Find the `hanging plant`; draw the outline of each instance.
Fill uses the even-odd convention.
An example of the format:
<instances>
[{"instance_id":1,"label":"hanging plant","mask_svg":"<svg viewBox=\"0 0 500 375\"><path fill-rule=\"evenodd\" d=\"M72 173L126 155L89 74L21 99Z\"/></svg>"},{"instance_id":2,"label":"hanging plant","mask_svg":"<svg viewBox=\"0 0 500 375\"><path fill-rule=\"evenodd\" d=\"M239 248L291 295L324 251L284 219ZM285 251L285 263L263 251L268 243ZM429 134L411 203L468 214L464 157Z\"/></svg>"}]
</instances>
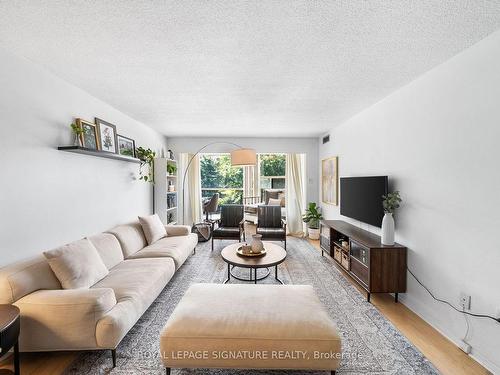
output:
<instances>
[{"instance_id":1,"label":"hanging plant","mask_svg":"<svg viewBox=\"0 0 500 375\"><path fill-rule=\"evenodd\" d=\"M146 182L154 183L153 172L153 164L156 153L150 149L146 149L142 147L138 147L136 150L136 154L137 158L141 160L141 163L139 169L139 180ZM143 170L147 165L147 173Z\"/></svg>"}]
</instances>

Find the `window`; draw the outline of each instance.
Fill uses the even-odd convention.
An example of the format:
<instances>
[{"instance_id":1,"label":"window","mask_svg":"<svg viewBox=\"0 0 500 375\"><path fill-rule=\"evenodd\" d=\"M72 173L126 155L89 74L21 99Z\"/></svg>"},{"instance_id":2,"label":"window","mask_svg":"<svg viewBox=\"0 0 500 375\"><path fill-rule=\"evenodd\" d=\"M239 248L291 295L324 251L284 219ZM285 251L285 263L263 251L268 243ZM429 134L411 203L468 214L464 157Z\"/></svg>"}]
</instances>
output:
<instances>
[{"instance_id":1,"label":"window","mask_svg":"<svg viewBox=\"0 0 500 375\"><path fill-rule=\"evenodd\" d=\"M202 199L211 197L214 193L219 193L219 204L242 204L243 200L243 168L235 168L231 166L230 154L202 154L200 157L200 167L201 181Z\"/></svg>"},{"instance_id":2,"label":"window","mask_svg":"<svg viewBox=\"0 0 500 375\"><path fill-rule=\"evenodd\" d=\"M286 154L259 154L260 181L261 197L264 189L285 189L286 177L285 179L286 161Z\"/></svg>"}]
</instances>

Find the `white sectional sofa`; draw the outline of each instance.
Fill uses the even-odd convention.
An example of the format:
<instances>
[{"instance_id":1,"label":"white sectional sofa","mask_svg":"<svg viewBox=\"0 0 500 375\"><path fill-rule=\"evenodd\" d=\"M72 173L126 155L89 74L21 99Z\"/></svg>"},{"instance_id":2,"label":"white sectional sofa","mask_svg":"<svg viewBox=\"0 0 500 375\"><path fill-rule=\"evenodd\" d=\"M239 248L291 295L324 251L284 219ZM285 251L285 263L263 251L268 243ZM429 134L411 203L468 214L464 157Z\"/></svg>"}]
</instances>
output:
<instances>
[{"instance_id":1,"label":"white sectional sofa","mask_svg":"<svg viewBox=\"0 0 500 375\"><path fill-rule=\"evenodd\" d=\"M46 257L42 255L4 267L0 269L0 304L13 304L19 307L21 312L21 326L20 347L21 351L46 351L112 349L114 366L116 362L116 348L122 339L156 298L195 248L197 243L197 236L191 233L188 226L165 226L167 236L149 245L139 221L116 227L110 230L67 245L65 247L81 247L82 241L89 241L97 251L108 274L90 287L64 289ZM69 260L74 262L77 257Z\"/></svg>"}]
</instances>

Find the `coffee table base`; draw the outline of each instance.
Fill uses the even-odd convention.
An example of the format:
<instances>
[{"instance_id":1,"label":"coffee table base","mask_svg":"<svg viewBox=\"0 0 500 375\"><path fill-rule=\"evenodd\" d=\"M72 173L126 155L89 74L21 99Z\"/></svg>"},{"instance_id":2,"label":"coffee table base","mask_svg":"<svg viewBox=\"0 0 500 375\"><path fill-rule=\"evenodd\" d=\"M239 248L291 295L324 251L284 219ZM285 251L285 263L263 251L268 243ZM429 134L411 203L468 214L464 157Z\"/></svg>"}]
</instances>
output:
<instances>
[{"instance_id":1,"label":"coffee table base","mask_svg":"<svg viewBox=\"0 0 500 375\"><path fill-rule=\"evenodd\" d=\"M227 279L222 283L225 284L231 280L231 276L235 279L242 281L247 281L251 282L252 280L256 285L258 280L262 280L266 278L270 275L270 271L269 267L248 267L250 271L250 278L244 278L234 275L232 271L236 266L228 264L228 274ZM276 264L275 269L275 280L276 280L283 285L283 281L278 278L278 267ZM263 269L267 269L265 275L257 277L257 269ZM246 267L237 267L240 268L248 268ZM252 272L254 276L252 278Z\"/></svg>"}]
</instances>

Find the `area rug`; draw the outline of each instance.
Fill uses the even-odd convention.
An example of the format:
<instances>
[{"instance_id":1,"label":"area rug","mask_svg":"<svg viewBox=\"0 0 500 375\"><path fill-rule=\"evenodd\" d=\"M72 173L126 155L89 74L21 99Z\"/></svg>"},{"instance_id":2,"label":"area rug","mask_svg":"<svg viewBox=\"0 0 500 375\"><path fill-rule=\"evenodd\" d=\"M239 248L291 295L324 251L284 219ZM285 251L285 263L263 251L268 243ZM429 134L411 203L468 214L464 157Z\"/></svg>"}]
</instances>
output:
<instances>
[{"instance_id":1,"label":"area rug","mask_svg":"<svg viewBox=\"0 0 500 375\"><path fill-rule=\"evenodd\" d=\"M322 257L320 252L304 239L290 238L287 245L288 258L279 267L279 277L287 284L304 284L313 285L320 299L336 324L342 339L342 350L344 354L338 374L439 374L432 364L372 305L366 301L364 296L351 284L333 264L333 260L327 256ZM190 257L172 279L157 299L122 341L117 349L117 367L112 369L109 351L82 352L72 365L66 370L67 374L165 374L159 355L159 333L178 302L192 283L221 283L226 277L226 265L220 256L220 251L227 242L216 241L215 251L211 251L209 242L199 244L196 253ZM276 371L188 369L174 369L173 374L181 375L194 374L220 375L281 374L292 374L325 375L326 371ZM272 275L259 283L276 283Z\"/></svg>"}]
</instances>

